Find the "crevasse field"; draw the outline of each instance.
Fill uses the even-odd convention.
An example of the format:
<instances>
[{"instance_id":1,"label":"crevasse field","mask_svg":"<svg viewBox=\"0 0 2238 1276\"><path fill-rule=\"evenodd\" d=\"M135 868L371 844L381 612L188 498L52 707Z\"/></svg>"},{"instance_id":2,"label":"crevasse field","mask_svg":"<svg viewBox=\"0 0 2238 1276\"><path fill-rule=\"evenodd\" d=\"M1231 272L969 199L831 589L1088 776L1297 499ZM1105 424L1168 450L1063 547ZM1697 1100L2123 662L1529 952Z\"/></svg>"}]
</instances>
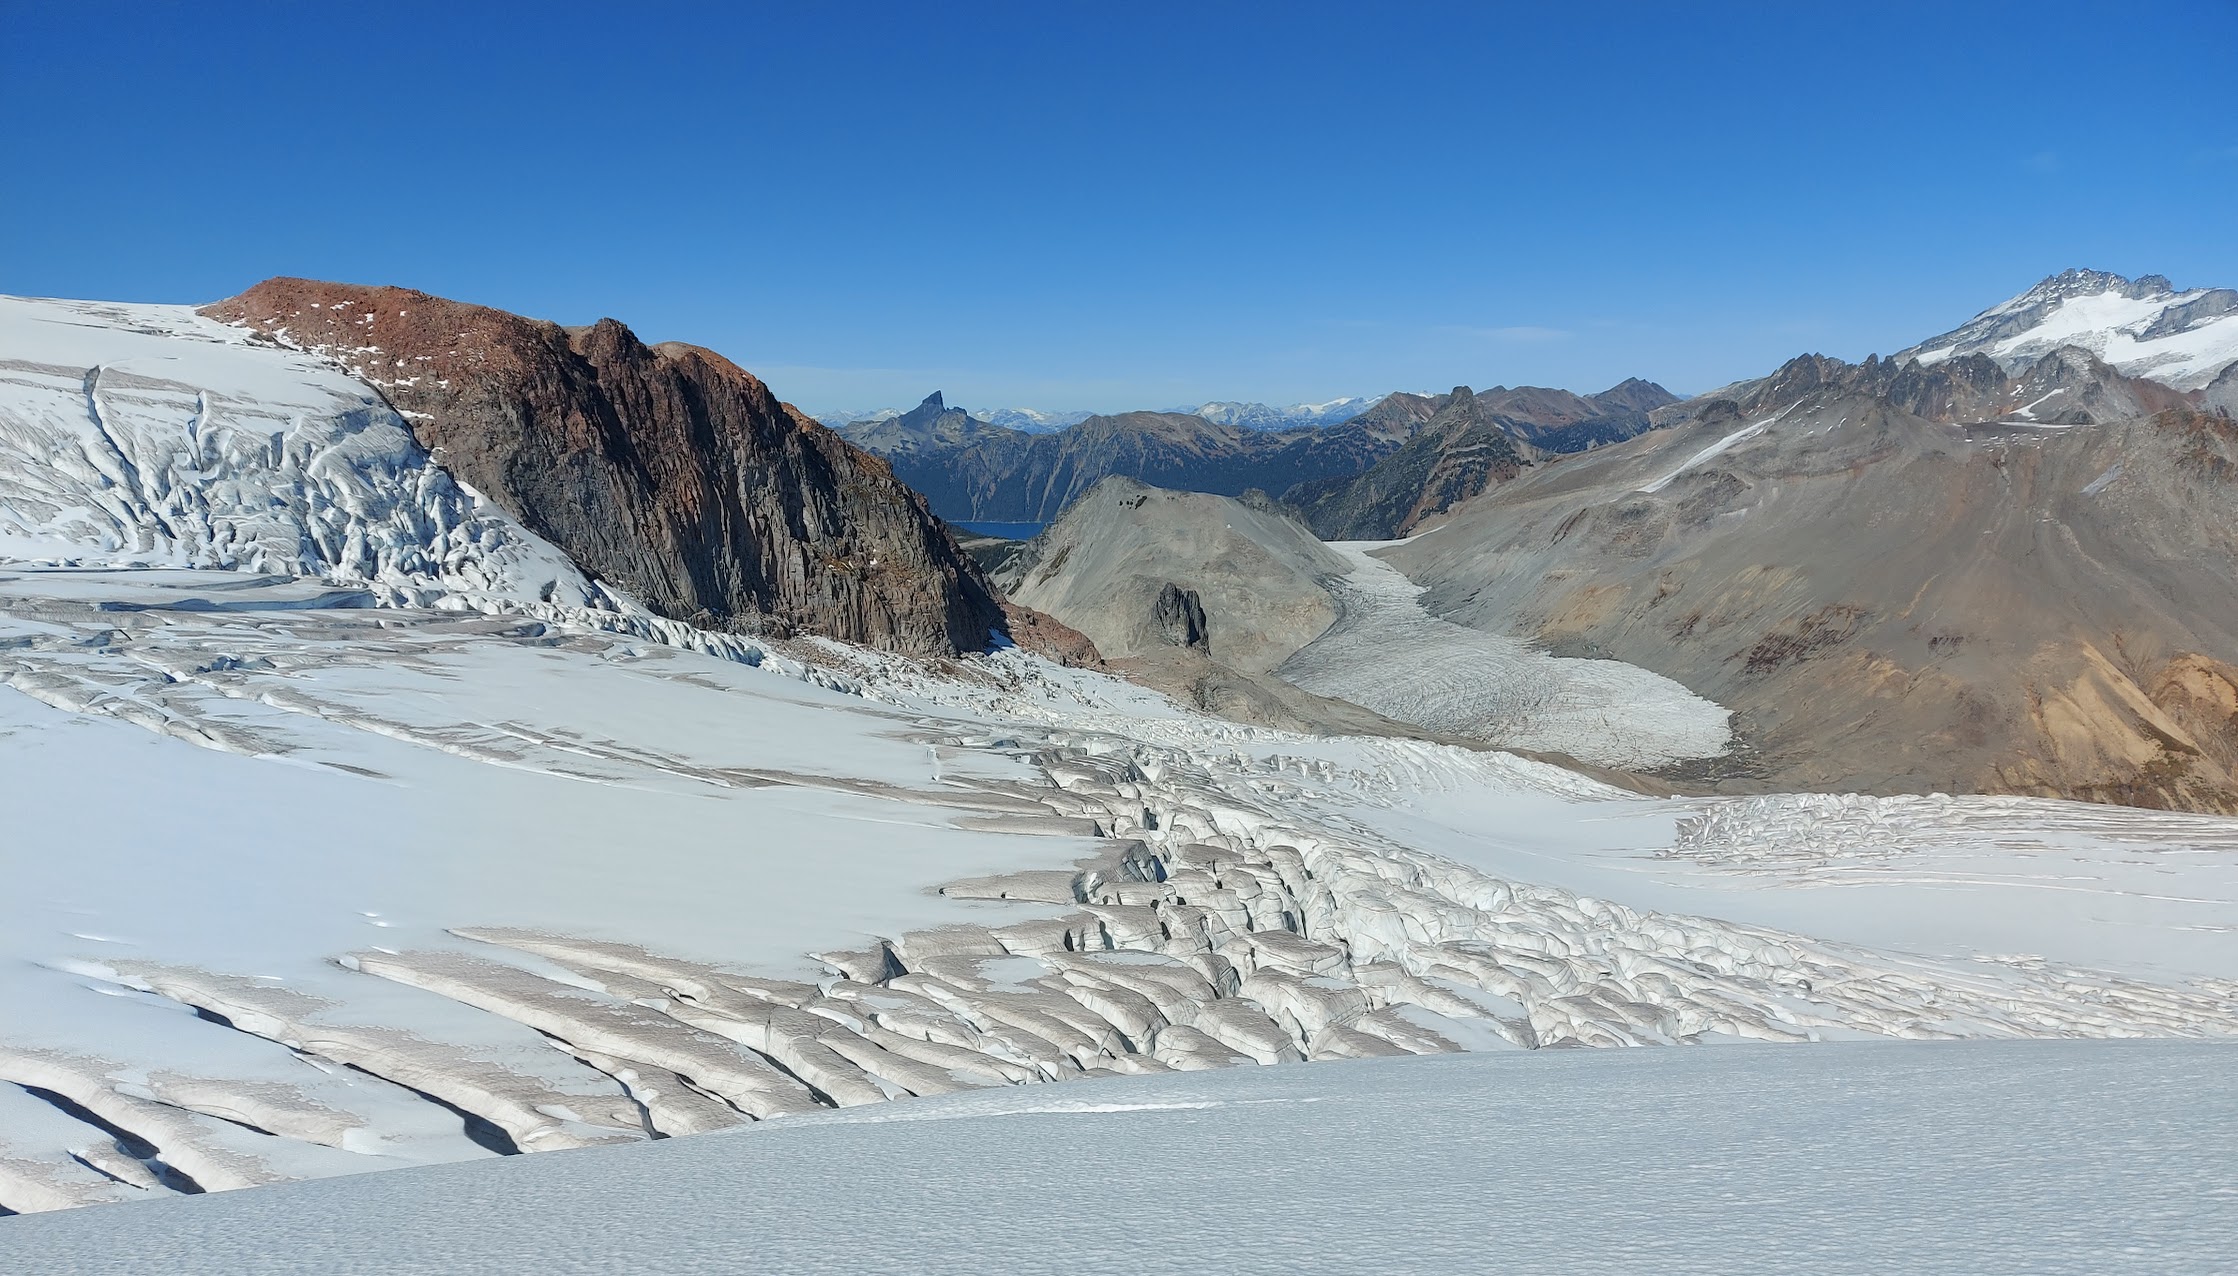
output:
<instances>
[{"instance_id":1,"label":"crevasse field","mask_svg":"<svg viewBox=\"0 0 2238 1276\"><path fill-rule=\"evenodd\" d=\"M428 461L377 397L302 353L248 340L177 309L1 302L0 452L0 1207L0 1271L969 1270L1403 1270L2218 1271L2238 1241L2229 1154L2238 1126L2238 821L2018 799L1776 797L1650 801L1514 756L1395 740L1293 736L1202 717L1131 685L1008 651L935 669L829 643L777 651L661 621L597 585ZM1676 697L1658 730L1686 739L1713 721Z\"/></svg>"}]
</instances>

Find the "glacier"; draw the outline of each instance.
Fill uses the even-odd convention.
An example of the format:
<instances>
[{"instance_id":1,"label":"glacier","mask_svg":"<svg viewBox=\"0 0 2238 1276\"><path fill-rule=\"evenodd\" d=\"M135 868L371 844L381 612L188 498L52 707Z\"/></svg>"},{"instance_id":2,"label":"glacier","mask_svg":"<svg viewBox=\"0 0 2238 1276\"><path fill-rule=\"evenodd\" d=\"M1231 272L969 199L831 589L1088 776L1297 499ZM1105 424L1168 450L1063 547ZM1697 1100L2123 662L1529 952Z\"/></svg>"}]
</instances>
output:
<instances>
[{"instance_id":1,"label":"glacier","mask_svg":"<svg viewBox=\"0 0 2238 1276\"><path fill-rule=\"evenodd\" d=\"M85 565L203 568L314 577L363 587L385 601L458 606L478 598L585 606L611 602L561 555L434 465L404 423L374 390L313 355L290 350L177 306L127 305L0 297L0 551L11 559Z\"/></svg>"},{"instance_id":2,"label":"glacier","mask_svg":"<svg viewBox=\"0 0 2238 1276\"><path fill-rule=\"evenodd\" d=\"M1523 640L1462 626L1431 615L1418 601L1423 590L1373 553L1398 542L1334 542L1329 546L1352 566L1348 574L1325 583L1340 612L1329 628L1278 666L1277 676L1308 691L1358 704L1396 720L1504 748L1559 752L1591 764L1652 770L1675 762L1720 756L1731 747L1730 714L1720 706L1649 670L1612 660L1555 657L1533 649Z\"/></svg>"},{"instance_id":3,"label":"glacier","mask_svg":"<svg viewBox=\"0 0 2238 1276\"><path fill-rule=\"evenodd\" d=\"M0 1267L300 1270L303 1224L328 1222L357 1238L317 1254L330 1270L454 1270L624 1241L579 1205L570 1227L506 1192L563 1203L610 1188L620 1215L686 1239L627 1241L676 1270L737 1261L750 1240L696 1230L746 1204L874 1199L934 1220L943 1206L840 1166L844 1141L919 1186L1009 1174L1092 1193L1061 1208L1097 1232L1063 1254L1115 1243L1097 1211L1147 1211L1125 1190L1211 1203L1282 1180L1298 1214L1169 1209L1149 1224L1202 1240L1125 1244L1141 1264L1223 1252L1345 1266L1326 1221L1385 1198L1437 1202L1456 1174L1597 1183L1578 1210L1511 1217L1520 1254L1591 1270L1681 1270L1652 1228L1708 1247L1704 1265L1827 1227L1780 1192L1806 1170L1886 1186L1918 1130L1971 1130L1982 1149L1927 1158L1943 1199L1998 1205L1907 1238L1891 1211L1859 1224L1854 1254L1925 1269L1930 1240L1956 1270L2055 1269L2034 1238L2083 1193L2141 1191L2075 1134L2017 1207L1981 1176L2081 1121L2130 1119L2142 1164L2191 1174L2166 1114L2188 1091L2200 1141L2230 1127L2226 1040L2238 1034L2238 820L1989 798L1645 797L1512 754L1400 739L1302 736L1214 719L1129 683L1010 650L933 664L815 639L768 645L646 617L450 479L371 390L316 360L169 308L8 301L0 402L0 871L0 1210L68 1217L0 1220ZM1600 720L1588 684L1549 699L1489 655L1418 706L1585 717L1610 743L1675 757L1724 728L1716 706L1668 696L1656 721ZM981 1242L1012 1224L998 1197L900 1240L862 1205L795 1244L764 1226L770 1254L857 1268ZM2164 1193L2161 1232L2107 1232L2173 1271L2219 1244L2203 1198ZM1693 1177L1745 1197L1730 1217L1667 1199L1690 1148L1729 1126L1738 1141ZM1490 1245L1481 1211L1440 1232L1408 1224L1424 1269L1450 1269ZM1375 1127L1472 1132L1451 1163L1366 1138ZM413 1193L511 1205L405 1235L394 1211L449 1218ZM1882 1126L1843 1126L1843 1094L1889 1095ZM1621 1146L1661 1158L1649 1180L1610 1179ZM1765 1095L1758 1126L1711 1119L1736 1094ZM1575 1249L1627 1194L1621 1243ZM1371 670L1382 657L1365 631L1330 669ZM2041 1095L2008 1129L1987 1093ZM996 1247L987 1269L1045 1270L1033 1252ZM1493 1156L1525 1118L1543 1133L1523 1156ZM1411 592L1378 576L1375 606L1412 606ZM1340 1111L1355 1134L1307 1154ZM2088 1102L2119 1076L2129 1109ZM1793 1251L1840 1271L1841 1246Z\"/></svg>"},{"instance_id":4,"label":"glacier","mask_svg":"<svg viewBox=\"0 0 2238 1276\"><path fill-rule=\"evenodd\" d=\"M0 1109L0 1204L18 1212L698 1133L961 1090L1317 1060L1563 1047L2014 1038L2226 1037L2238 1032L2238 821L2004 799L1645 799L1515 756L1402 740L1297 736L1205 718L1129 684L1010 651L957 670L822 642L757 665L553 621L422 608L328 608L318 588L290 578L20 566L0 574L0 755L11 815L0 910L0 1080L49 1109L30 1121Z\"/></svg>"}]
</instances>

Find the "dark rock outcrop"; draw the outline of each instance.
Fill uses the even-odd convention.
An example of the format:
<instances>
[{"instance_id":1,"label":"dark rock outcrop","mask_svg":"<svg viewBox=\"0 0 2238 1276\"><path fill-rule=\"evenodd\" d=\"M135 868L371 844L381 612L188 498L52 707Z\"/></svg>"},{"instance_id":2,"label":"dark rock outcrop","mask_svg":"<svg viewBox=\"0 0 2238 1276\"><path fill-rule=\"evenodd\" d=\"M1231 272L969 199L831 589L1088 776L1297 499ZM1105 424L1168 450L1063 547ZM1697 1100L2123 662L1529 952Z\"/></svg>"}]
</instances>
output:
<instances>
[{"instance_id":1,"label":"dark rock outcrop","mask_svg":"<svg viewBox=\"0 0 2238 1276\"><path fill-rule=\"evenodd\" d=\"M1154 622L1169 644L1180 647L1204 649L1209 646L1206 616L1198 593L1167 582L1159 593L1153 608Z\"/></svg>"},{"instance_id":2,"label":"dark rock outcrop","mask_svg":"<svg viewBox=\"0 0 2238 1276\"><path fill-rule=\"evenodd\" d=\"M2219 412L2224 416L2238 418L2238 364L2233 364L2203 391L2205 406L2210 410Z\"/></svg>"},{"instance_id":3,"label":"dark rock outcrop","mask_svg":"<svg viewBox=\"0 0 2238 1276\"><path fill-rule=\"evenodd\" d=\"M713 352L683 344L646 345L617 320L575 329L404 289L274 278L204 313L328 355L381 390L449 471L570 555L583 570L628 592L659 614L707 627L782 634L814 633L918 655L980 651L1004 621L999 599L980 571L883 462L860 452L770 393L760 380Z\"/></svg>"},{"instance_id":4,"label":"dark rock outcrop","mask_svg":"<svg viewBox=\"0 0 2238 1276\"><path fill-rule=\"evenodd\" d=\"M1018 646L1064 666L1104 669L1106 665L1096 645L1088 637L1053 617L1005 598L1002 602L1007 634Z\"/></svg>"},{"instance_id":5,"label":"dark rock outcrop","mask_svg":"<svg viewBox=\"0 0 2238 1276\"><path fill-rule=\"evenodd\" d=\"M1398 451L1360 475L1299 485L1287 492L1284 500L1301 514L1315 534L1326 540L1386 540L1409 533L1422 521L1519 474L1530 462L1512 434L1467 387L1457 387L1421 430Z\"/></svg>"}]
</instances>

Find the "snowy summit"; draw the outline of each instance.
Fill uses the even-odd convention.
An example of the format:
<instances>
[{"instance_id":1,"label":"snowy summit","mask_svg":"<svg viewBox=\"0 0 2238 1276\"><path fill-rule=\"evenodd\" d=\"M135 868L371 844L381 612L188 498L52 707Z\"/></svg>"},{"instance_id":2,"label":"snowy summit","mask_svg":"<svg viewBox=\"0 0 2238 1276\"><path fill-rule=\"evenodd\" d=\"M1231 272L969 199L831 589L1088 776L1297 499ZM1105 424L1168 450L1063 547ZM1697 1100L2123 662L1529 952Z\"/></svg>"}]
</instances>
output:
<instances>
[{"instance_id":1,"label":"snowy summit","mask_svg":"<svg viewBox=\"0 0 2238 1276\"><path fill-rule=\"evenodd\" d=\"M1979 315L1962 326L1895 355L1929 365L1964 354L1985 353L2010 372L2062 347L2080 347L2128 376L2147 377L2182 390L2202 388L2238 360L2238 290L2223 288L2177 290L2163 275L2147 275L2134 280L2104 272L2072 268Z\"/></svg>"}]
</instances>

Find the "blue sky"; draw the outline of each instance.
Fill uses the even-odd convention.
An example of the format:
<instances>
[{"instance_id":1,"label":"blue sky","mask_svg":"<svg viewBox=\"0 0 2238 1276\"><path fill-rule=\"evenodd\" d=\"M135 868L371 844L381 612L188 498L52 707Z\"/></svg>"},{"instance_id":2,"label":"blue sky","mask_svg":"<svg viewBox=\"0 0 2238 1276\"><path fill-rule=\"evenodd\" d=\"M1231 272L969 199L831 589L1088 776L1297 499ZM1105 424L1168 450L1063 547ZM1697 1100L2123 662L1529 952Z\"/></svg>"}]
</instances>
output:
<instances>
[{"instance_id":1,"label":"blue sky","mask_svg":"<svg viewBox=\"0 0 2238 1276\"><path fill-rule=\"evenodd\" d=\"M1285 402L1381 391L1528 383L1596 389L1633 374L1698 391L1813 349L1851 359L1908 345L2070 264L2238 287L2238 114L2228 95L2238 0L2119 4L1086 5L681 4L52 4L0 1L0 292L162 301L215 300L274 273L396 284L573 323L618 316L647 337L715 347L812 410L905 404L938 387L963 405L1117 409L1232 398Z\"/></svg>"}]
</instances>

